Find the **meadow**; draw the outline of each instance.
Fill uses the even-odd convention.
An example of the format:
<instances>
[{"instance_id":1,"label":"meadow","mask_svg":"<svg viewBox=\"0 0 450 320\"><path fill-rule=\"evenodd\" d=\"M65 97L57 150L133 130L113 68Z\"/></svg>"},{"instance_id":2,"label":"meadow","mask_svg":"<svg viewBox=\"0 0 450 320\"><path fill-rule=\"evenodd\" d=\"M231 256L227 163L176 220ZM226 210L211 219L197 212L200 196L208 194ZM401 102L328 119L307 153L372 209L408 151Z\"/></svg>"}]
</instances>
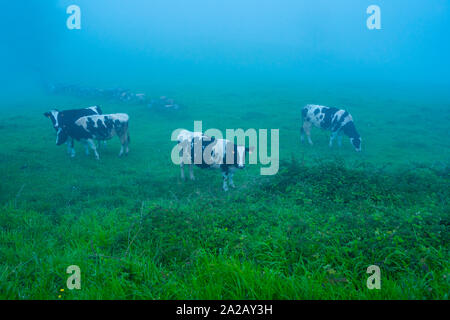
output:
<instances>
[{"instance_id":1,"label":"meadow","mask_svg":"<svg viewBox=\"0 0 450 320\"><path fill-rule=\"evenodd\" d=\"M7 100L0 122L0 169L2 173L0 188L0 299L449 299L449 177L450 141L448 133L450 97L401 88L342 84L338 86L303 85L226 85L211 83L209 85L137 87L155 96L167 95L186 105L186 109L173 113L154 112L145 107L37 93ZM274 176L259 176L259 166L250 166L234 175L237 188L225 194L221 189L221 176L218 171L195 169L197 181L180 181L178 167L171 163L170 153L174 145L169 136L177 128L193 129L193 120L203 120L203 128L280 129L280 172ZM100 161L85 155L82 143L76 143L77 156L71 159L63 146L55 147L55 132L43 113L53 107L64 109L89 106L99 104L105 113L126 112L130 115L130 155L118 159L119 143L116 137L100 150ZM328 133L316 129L311 133L315 145L300 144L300 109L306 102L345 107L352 113L363 140L363 153L357 154L345 137L341 149L328 147ZM79 265L82 275L81 290L67 290L68 265ZM369 290L366 285L369 265L378 265L381 270L381 290Z\"/></svg>"}]
</instances>

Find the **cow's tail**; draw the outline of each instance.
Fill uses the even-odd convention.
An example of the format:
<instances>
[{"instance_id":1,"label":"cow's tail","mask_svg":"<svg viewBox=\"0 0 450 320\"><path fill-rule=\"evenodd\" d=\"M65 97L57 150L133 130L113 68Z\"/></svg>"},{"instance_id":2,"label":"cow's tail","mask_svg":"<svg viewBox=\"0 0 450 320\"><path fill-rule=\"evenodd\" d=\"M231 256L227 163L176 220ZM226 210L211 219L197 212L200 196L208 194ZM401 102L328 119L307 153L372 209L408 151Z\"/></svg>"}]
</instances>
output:
<instances>
[{"instance_id":1,"label":"cow's tail","mask_svg":"<svg viewBox=\"0 0 450 320\"><path fill-rule=\"evenodd\" d=\"M301 141L305 140L304 139L305 133L304 127L305 119L307 115L308 110L307 106L306 106L302 108L302 121L301 125L300 134Z\"/></svg>"},{"instance_id":2,"label":"cow's tail","mask_svg":"<svg viewBox=\"0 0 450 320\"><path fill-rule=\"evenodd\" d=\"M307 108L308 106L306 106L302 108L302 121L303 123L305 118L306 118L308 110L308 108Z\"/></svg>"},{"instance_id":3,"label":"cow's tail","mask_svg":"<svg viewBox=\"0 0 450 320\"><path fill-rule=\"evenodd\" d=\"M124 125L124 132L126 135L126 139L128 145L130 142L129 126L128 120Z\"/></svg>"}]
</instances>

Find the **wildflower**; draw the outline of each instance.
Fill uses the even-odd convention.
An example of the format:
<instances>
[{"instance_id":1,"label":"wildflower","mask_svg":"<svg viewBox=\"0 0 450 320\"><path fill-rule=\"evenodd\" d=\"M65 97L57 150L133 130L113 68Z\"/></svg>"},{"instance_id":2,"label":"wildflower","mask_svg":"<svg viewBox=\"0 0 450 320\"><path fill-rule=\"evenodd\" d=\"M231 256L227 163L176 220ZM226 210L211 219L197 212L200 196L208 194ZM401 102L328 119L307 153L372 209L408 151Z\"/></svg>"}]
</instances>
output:
<instances>
[{"instance_id":1,"label":"wildflower","mask_svg":"<svg viewBox=\"0 0 450 320\"><path fill-rule=\"evenodd\" d=\"M333 269L328 269L327 271L328 273L334 275L332 274L336 274L336 271Z\"/></svg>"}]
</instances>

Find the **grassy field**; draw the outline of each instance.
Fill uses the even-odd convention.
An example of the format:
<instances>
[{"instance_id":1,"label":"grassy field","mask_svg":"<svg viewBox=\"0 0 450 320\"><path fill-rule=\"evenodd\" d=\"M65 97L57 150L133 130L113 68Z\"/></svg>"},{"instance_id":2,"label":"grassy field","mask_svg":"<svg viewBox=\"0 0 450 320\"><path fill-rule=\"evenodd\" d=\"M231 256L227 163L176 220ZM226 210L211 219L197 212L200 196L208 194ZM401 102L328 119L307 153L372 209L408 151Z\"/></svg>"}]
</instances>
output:
<instances>
[{"instance_id":1,"label":"grassy field","mask_svg":"<svg viewBox=\"0 0 450 320\"><path fill-rule=\"evenodd\" d=\"M5 299L449 299L449 164L450 154L448 128L450 117L448 98L412 97L394 90L352 87L327 89L292 87L201 88L194 85L188 88L148 88L155 95L167 95L186 105L187 109L175 114L154 113L143 106L121 105L56 96L21 97L5 105L0 123L0 168L3 180L0 187L0 298ZM280 129L280 172L274 177L259 176L259 166L251 166L235 175L236 189L225 194L221 189L221 174L217 171L196 169L197 182L180 182L178 169L170 160L172 130L179 128L193 129L193 120L203 120L203 129L250 128ZM126 112L130 115L131 153L121 160L117 156L120 146L116 138L100 151L100 162L85 154L81 143L76 144L77 156L71 160L63 146L55 146L55 132L42 113L55 106L65 109L100 104L105 113ZM328 147L328 133L315 130L311 133L316 146L301 145L299 140L300 108L307 103L344 106L352 113L363 139L363 152L357 155L346 138L341 149ZM66 268L70 265L79 265L82 276L82 290L68 290ZM366 268L377 264L381 269L381 290L368 290Z\"/></svg>"}]
</instances>

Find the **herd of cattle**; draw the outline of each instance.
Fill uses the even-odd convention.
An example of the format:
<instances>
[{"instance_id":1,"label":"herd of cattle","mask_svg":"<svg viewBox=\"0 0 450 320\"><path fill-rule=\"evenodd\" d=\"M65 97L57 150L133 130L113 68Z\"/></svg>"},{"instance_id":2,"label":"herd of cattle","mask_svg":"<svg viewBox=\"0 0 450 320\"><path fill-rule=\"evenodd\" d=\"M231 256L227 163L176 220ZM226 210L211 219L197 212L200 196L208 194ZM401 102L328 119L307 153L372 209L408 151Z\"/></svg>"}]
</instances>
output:
<instances>
[{"instance_id":1,"label":"herd of cattle","mask_svg":"<svg viewBox=\"0 0 450 320\"><path fill-rule=\"evenodd\" d=\"M149 103L149 99L146 94L142 93L135 93L130 90L122 88L109 88L105 89L93 87L86 87L78 85L72 84L62 84L48 83L45 87L48 92L52 94L61 95L68 95L86 98L99 99L105 99L111 102L118 103L144 104Z\"/></svg>"},{"instance_id":2,"label":"herd of cattle","mask_svg":"<svg viewBox=\"0 0 450 320\"><path fill-rule=\"evenodd\" d=\"M47 83L45 88L49 94L70 96L101 100L105 100L116 104L121 103L133 105L146 105L151 111L166 112L172 112L181 110L184 106L173 99L166 96L162 96L153 100L146 94L141 92L137 93L125 88L115 87L103 89L103 88L81 86L74 84L63 84Z\"/></svg>"},{"instance_id":3,"label":"herd of cattle","mask_svg":"<svg viewBox=\"0 0 450 320\"><path fill-rule=\"evenodd\" d=\"M129 122L129 117L126 113L104 114L98 105L87 108L61 111L54 109L43 114L51 120L56 133L56 146L67 142L68 152L73 158L75 156L74 141L84 141L86 149L86 154L89 154L89 146L93 151L97 160L99 156L95 140L99 141L98 146L117 135L122 143L119 157L129 152L130 135L128 130ZM234 188L233 178L234 170L245 168L245 156L253 151L253 147L239 146L228 140L205 136L203 133L184 130L178 134L178 144L180 148L181 164L181 177L184 181L184 164L189 164L190 179L194 181L193 165L203 168L220 168L223 178L223 188L226 192L229 186ZM342 135L348 136L356 151L361 151L361 137L357 131L351 115L345 110L316 105L306 105L302 110L301 142L306 134L309 143L313 145L310 133L312 126L331 131L331 135L329 145L332 146L334 140L338 138L339 147L341 144Z\"/></svg>"}]
</instances>

